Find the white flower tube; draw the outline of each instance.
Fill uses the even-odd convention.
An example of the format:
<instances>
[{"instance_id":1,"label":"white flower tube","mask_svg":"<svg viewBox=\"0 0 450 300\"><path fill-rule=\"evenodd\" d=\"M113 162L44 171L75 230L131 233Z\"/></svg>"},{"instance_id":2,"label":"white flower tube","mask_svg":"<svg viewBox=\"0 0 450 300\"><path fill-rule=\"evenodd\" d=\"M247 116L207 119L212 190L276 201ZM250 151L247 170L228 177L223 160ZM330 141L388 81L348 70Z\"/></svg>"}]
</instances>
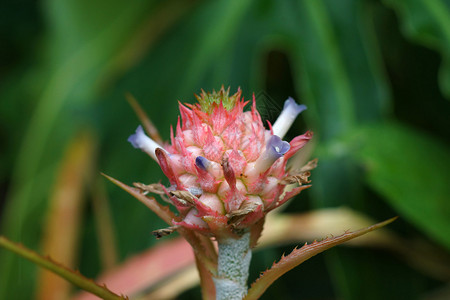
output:
<instances>
[{"instance_id":1,"label":"white flower tube","mask_svg":"<svg viewBox=\"0 0 450 300\"><path fill-rule=\"evenodd\" d=\"M132 144L134 148L136 148L140 149L148 154L156 161L158 161L155 154L155 149L159 148L163 149L163 147L154 141L145 134L143 129L141 125L139 125L135 133L128 138L128 142Z\"/></svg>"},{"instance_id":2,"label":"white flower tube","mask_svg":"<svg viewBox=\"0 0 450 300\"><path fill-rule=\"evenodd\" d=\"M280 115L275 122L272 128L273 134L278 136L282 139L292 125L297 116L303 111L307 109L306 105L301 105L297 104L293 98L289 97L285 102L284 107Z\"/></svg>"},{"instance_id":3,"label":"white flower tube","mask_svg":"<svg viewBox=\"0 0 450 300\"><path fill-rule=\"evenodd\" d=\"M264 172L270 168L278 158L282 157L290 149L290 145L287 141L282 141L281 138L276 135L272 135L269 139L266 145L266 149L255 162L254 170L259 174Z\"/></svg>"}]
</instances>

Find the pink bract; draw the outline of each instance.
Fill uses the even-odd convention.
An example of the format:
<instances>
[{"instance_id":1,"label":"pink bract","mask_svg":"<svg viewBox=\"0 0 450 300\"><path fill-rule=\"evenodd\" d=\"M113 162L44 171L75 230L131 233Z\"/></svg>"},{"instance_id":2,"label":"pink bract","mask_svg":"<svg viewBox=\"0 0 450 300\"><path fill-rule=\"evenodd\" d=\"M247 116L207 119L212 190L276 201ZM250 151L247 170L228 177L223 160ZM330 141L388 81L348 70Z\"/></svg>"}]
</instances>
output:
<instances>
[{"instance_id":1,"label":"pink bract","mask_svg":"<svg viewBox=\"0 0 450 300\"><path fill-rule=\"evenodd\" d=\"M312 132L308 132L295 138L289 143L284 141L272 131L271 124L267 130L256 107L255 96L249 111L243 110L248 103L242 99L240 88L232 97L222 88L219 92L207 93L203 92L198 98L199 104L179 104L180 115L175 131L171 130L171 144L161 147L152 141L151 145L146 143L150 138L137 132L128 139L135 146L155 157L164 173L170 181L170 185L165 192L179 212L180 220L173 220L173 225L182 227L220 238L225 236L238 234L250 230L251 226L264 218L265 214L299 193L310 185L300 185L285 192L285 179L291 175L286 168L286 162L312 138ZM290 97L280 117L287 115L286 111L293 107L288 115L294 115L287 121L277 120L276 124L281 124L285 128L290 126L298 113L307 108L296 104Z\"/></svg>"}]
</instances>

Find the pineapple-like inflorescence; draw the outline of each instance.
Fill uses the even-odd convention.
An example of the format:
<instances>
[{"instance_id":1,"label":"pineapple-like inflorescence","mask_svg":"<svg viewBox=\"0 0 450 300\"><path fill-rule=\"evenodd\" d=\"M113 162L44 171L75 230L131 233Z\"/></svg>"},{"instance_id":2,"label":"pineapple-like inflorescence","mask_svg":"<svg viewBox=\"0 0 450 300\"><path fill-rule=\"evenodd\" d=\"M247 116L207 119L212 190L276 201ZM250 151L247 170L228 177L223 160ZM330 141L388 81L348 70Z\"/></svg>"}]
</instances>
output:
<instances>
[{"instance_id":1,"label":"pineapple-like inflorescence","mask_svg":"<svg viewBox=\"0 0 450 300\"><path fill-rule=\"evenodd\" d=\"M241 99L241 89L231 96L223 87L217 92L207 93L203 91L197 98L198 104L179 104L181 121L179 117L175 132L171 131L171 144L160 145L145 135L141 126L129 139L135 148L140 148L157 161L170 182L170 187L163 187L164 192L179 212L179 219L173 221L173 226L180 226L220 238L224 238L245 233L254 224L263 219L266 213L282 204L309 186L301 184L309 181L299 182L298 186L286 189L286 185L297 174L290 174L286 167L287 160L291 157L311 139L312 133L308 132L295 138L289 143L282 139L298 114L307 107L299 105L291 98L286 101L282 113L273 125L266 129L260 115L257 110L254 96L251 107L247 112L243 109L248 103Z\"/></svg>"}]
</instances>

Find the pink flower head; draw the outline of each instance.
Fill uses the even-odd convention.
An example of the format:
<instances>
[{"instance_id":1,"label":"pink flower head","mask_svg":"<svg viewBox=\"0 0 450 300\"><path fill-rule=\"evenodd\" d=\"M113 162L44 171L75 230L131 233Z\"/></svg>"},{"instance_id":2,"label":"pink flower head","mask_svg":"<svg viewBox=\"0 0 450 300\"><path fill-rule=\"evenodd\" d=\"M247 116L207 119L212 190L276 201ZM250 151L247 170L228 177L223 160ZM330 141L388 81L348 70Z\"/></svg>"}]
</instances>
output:
<instances>
[{"instance_id":1,"label":"pink flower head","mask_svg":"<svg viewBox=\"0 0 450 300\"><path fill-rule=\"evenodd\" d=\"M290 174L286 167L287 160L291 157L311 139L312 133L308 132L295 138L289 143L282 139L298 114L307 108L303 105L298 105L291 97L287 100L280 116L270 129L266 129L257 110L254 96L250 111L243 110L248 103L241 98L241 89L231 96L223 87L219 92L207 93L203 91L198 98L199 104L179 104L181 117L178 121L175 132L171 132L171 143L163 148L143 133L142 128L138 127L136 133L128 138L134 147L142 149L157 161L170 183L170 187L165 189L166 194L177 209L180 217L173 224L214 236L221 237L245 231L264 217L266 213L282 204L309 186L300 184L296 187L285 189L288 181L297 174Z\"/></svg>"}]
</instances>

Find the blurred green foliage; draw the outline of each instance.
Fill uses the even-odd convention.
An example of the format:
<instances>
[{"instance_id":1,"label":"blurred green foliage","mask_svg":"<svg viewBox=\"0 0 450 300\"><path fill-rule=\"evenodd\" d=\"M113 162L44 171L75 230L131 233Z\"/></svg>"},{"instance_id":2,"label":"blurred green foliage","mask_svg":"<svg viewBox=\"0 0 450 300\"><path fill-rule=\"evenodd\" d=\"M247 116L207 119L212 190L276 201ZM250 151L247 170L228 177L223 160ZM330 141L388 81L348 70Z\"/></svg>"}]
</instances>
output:
<instances>
[{"instance_id":1,"label":"blurred green foliage","mask_svg":"<svg viewBox=\"0 0 450 300\"><path fill-rule=\"evenodd\" d=\"M177 101L194 102L193 94L230 85L232 92L240 86L247 100L254 92L264 108L263 115L272 115L289 95L309 106L291 131L291 137L308 129L315 131L316 147L313 154L320 162L312 177L314 186L292 203L288 210L295 213L321 207L347 205L379 220L399 215L401 219L390 227L405 238L419 241L450 255L450 159L449 155L450 99L450 0L378 0L218 1L140 1L126 2L118 0L8 1L1 2L0 70L1 204L1 233L34 249L39 249L49 196L62 155L69 142L81 131L88 130L98 138L96 170L105 172L127 183L164 181L162 172L150 158L130 146L126 141L139 122L123 98L128 91L137 98L165 138L169 138L169 126L177 121ZM265 299L414 299L426 296L444 285L444 280L420 272L392 254L374 250L336 249L297 268L268 290ZM107 185L121 260L156 243L149 232L164 225L135 200L112 185ZM36 267L0 249L0 299L30 299L36 287ZM79 258L81 271L90 277L100 272L92 208L87 205ZM286 248L279 248L255 254L254 273L266 269ZM180 297L187 298L200 295L191 291Z\"/></svg>"}]
</instances>

